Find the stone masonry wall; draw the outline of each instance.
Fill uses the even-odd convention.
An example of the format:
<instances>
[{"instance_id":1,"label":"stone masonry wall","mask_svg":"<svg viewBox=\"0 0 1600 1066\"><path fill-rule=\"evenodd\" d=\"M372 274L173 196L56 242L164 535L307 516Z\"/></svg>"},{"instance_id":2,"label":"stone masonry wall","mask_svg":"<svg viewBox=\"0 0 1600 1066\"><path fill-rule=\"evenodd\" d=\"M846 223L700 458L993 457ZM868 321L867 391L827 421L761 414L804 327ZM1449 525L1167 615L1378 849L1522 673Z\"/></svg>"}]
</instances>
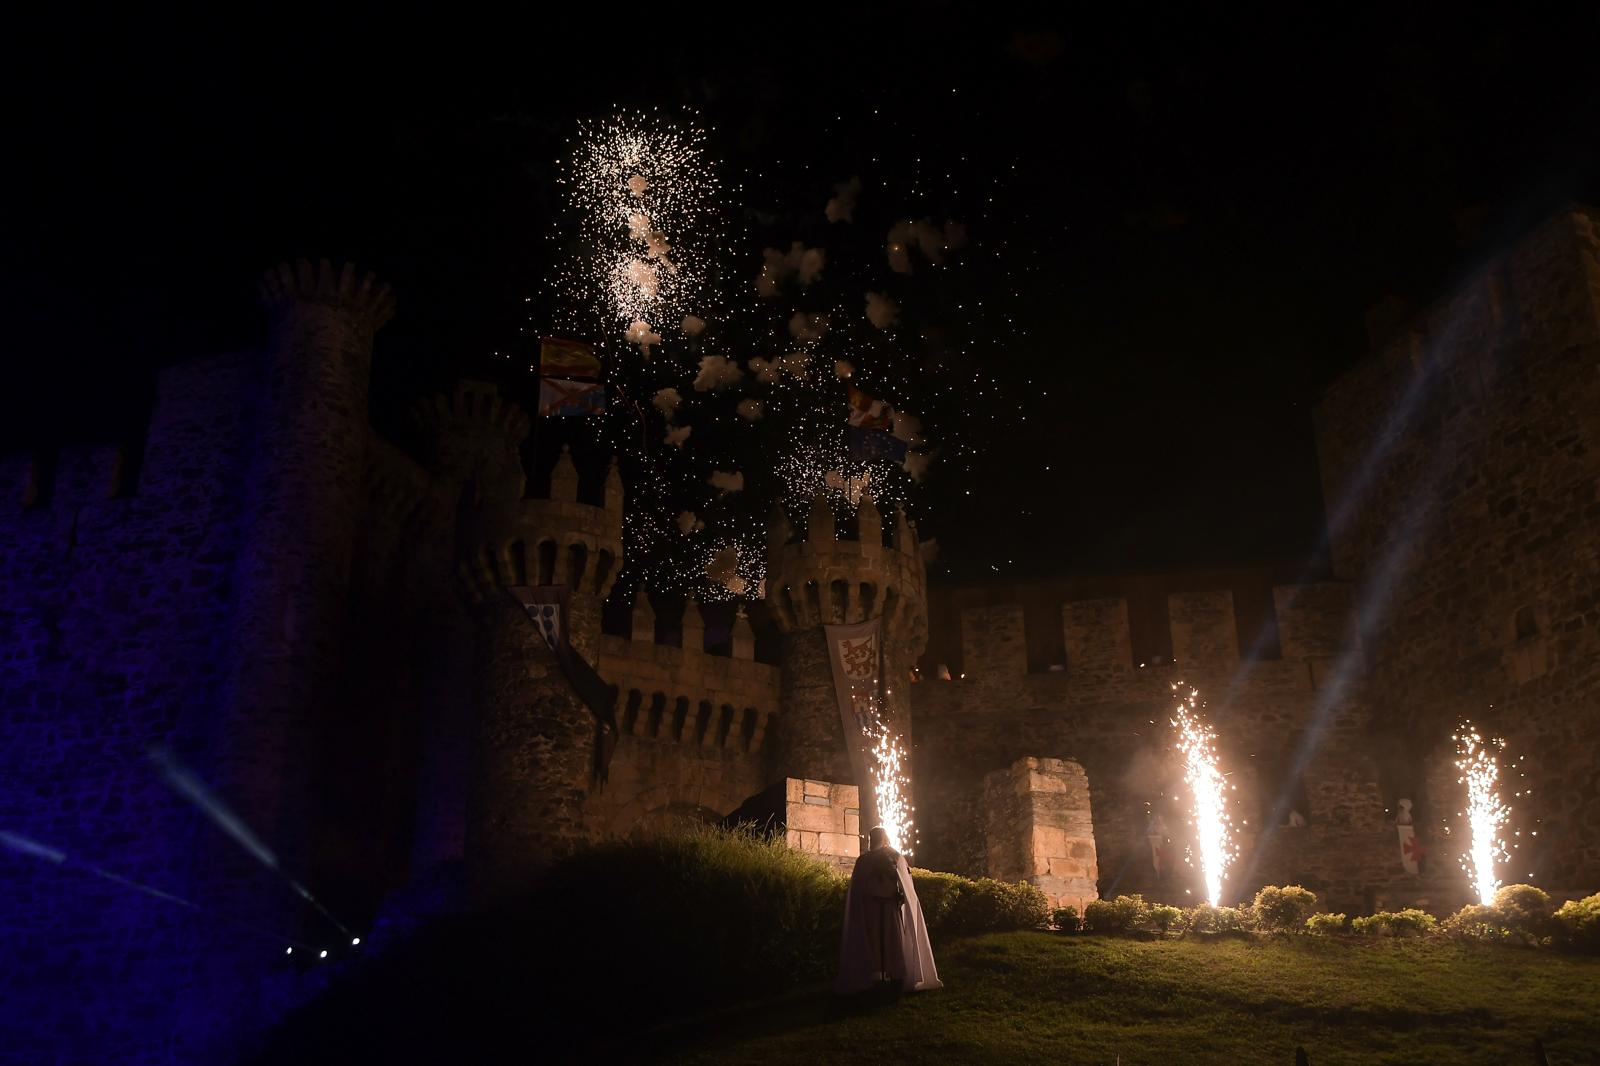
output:
<instances>
[{"instance_id":1,"label":"stone masonry wall","mask_svg":"<svg viewBox=\"0 0 1600 1066\"><path fill-rule=\"evenodd\" d=\"M861 849L859 791L858 786L787 777L785 781L785 814L786 836L790 847L825 861L847 874L852 871Z\"/></svg>"},{"instance_id":2,"label":"stone masonry wall","mask_svg":"<svg viewBox=\"0 0 1600 1066\"><path fill-rule=\"evenodd\" d=\"M1228 893L1243 899L1268 879L1306 884L1351 907L1375 896L1440 895L1440 889L1405 878L1367 738L1370 724L1358 649L1330 635L1351 633L1349 592L1330 585L1281 589L1277 599L1289 607L1277 621L1283 647L1294 652L1279 659L1240 658L1237 620L1227 591L1171 595L1168 606L1175 663L1130 662L1127 605L1116 599L1065 603L1058 612L1067 659L1064 671L1029 672L1027 658L1028 633L1020 606L977 607L962 611L964 681L926 680L912 687L918 730L913 774L920 828L920 860L931 866L980 876L989 870L984 802L986 776L1027 756L1070 760L1084 767L1091 799L1101 894L1135 891L1180 903L1192 900L1197 875L1183 864L1158 882L1145 833L1151 812L1160 813L1179 849L1190 837L1181 768L1172 757L1172 691L1177 681L1199 688L1219 733L1222 762L1237 790L1231 794L1244 848ZM1267 826L1280 795L1303 797L1308 826Z\"/></svg>"},{"instance_id":3,"label":"stone masonry wall","mask_svg":"<svg viewBox=\"0 0 1600 1066\"><path fill-rule=\"evenodd\" d=\"M1098 873L1088 780L1081 766L1064 760L1026 757L1006 768L992 772L985 777L985 815L989 876L1008 882L1027 881L1044 891L1052 907L1073 906L1082 914L1087 902L1098 898Z\"/></svg>"},{"instance_id":4,"label":"stone masonry wall","mask_svg":"<svg viewBox=\"0 0 1600 1066\"><path fill-rule=\"evenodd\" d=\"M726 816L768 784L768 735L778 707L778 668L754 660L754 641L747 622L736 622L732 657L704 651L704 630L696 607L690 606L681 647L656 643L654 619L646 601L634 622L634 639L604 634L599 640L601 675L618 689L617 719L620 736L605 783L588 798L584 822L590 835L626 832L648 817L667 810L709 818Z\"/></svg>"},{"instance_id":5,"label":"stone masonry wall","mask_svg":"<svg viewBox=\"0 0 1600 1066\"><path fill-rule=\"evenodd\" d=\"M1334 561L1341 575L1355 580L1376 711L1389 726L1390 741L1409 755L1399 772L1419 783L1434 779L1429 766L1449 758L1451 728L1465 716L1505 738L1532 794L1512 798L1513 821L1524 833L1506 878L1534 881L1558 894L1600 890L1600 789L1593 769L1600 760L1600 372L1600 248L1593 211L1562 211L1470 276L1456 291L1411 321L1396 338L1330 387L1316 414ZM1451 825L1462 804L1451 782L1425 812L1431 829Z\"/></svg>"},{"instance_id":6,"label":"stone masonry wall","mask_svg":"<svg viewBox=\"0 0 1600 1066\"><path fill-rule=\"evenodd\" d=\"M82 861L187 898L194 893L194 851L213 844L186 805L161 783L146 758L147 745L166 744L187 761L204 761L228 668L223 655L237 558L239 492L246 440L239 431L252 360L241 354L185 365L162 374L138 485L119 484L116 449L74 449L61 455L53 493L30 460L8 460L0 487L0 806L0 826ZM186 1010L197 996L192 958L207 942L203 925L170 904L10 851L0 851L0 992L7 1017L27 1026L3 1035L6 1052L32 1061L91 1060L110 1047L128 1063L199 1060L208 1050Z\"/></svg>"}]
</instances>

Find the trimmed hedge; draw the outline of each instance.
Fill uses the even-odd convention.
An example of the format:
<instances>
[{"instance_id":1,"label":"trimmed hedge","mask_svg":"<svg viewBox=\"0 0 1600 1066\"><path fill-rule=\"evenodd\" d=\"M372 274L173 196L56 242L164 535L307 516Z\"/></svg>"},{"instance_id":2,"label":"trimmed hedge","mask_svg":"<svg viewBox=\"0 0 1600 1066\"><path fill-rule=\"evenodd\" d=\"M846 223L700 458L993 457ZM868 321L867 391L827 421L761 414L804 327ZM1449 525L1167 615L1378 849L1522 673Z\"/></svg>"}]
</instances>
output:
<instances>
[{"instance_id":1,"label":"trimmed hedge","mask_svg":"<svg viewBox=\"0 0 1600 1066\"><path fill-rule=\"evenodd\" d=\"M1600 953L1600 892L1579 900L1568 901L1553 913L1558 941L1564 946L1579 951Z\"/></svg>"},{"instance_id":2,"label":"trimmed hedge","mask_svg":"<svg viewBox=\"0 0 1600 1066\"><path fill-rule=\"evenodd\" d=\"M1308 916L1305 922L1305 932L1315 935L1332 935L1346 932L1347 916L1343 913L1318 913Z\"/></svg>"},{"instance_id":3,"label":"trimmed hedge","mask_svg":"<svg viewBox=\"0 0 1600 1066\"><path fill-rule=\"evenodd\" d=\"M1049 924L1051 914L1047 896L1036 887L1025 882L1008 883L988 878L970 879L951 874L913 868L912 875L930 935L973 935L990 932L1043 928Z\"/></svg>"},{"instance_id":4,"label":"trimmed hedge","mask_svg":"<svg viewBox=\"0 0 1600 1066\"><path fill-rule=\"evenodd\" d=\"M1094 900L1086 905L1083 918L1085 928L1092 932L1106 934L1119 934L1138 928L1148 917L1149 908L1140 894L1120 895L1111 900Z\"/></svg>"},{"instance_id":5,"label":"trimmed hedge","mask_svg":"<svg viewBox=\"0 0 1600 1066\"><path fill-rule=\"evenodd\" d=\"M1214 935L1239 932L1245 928L1245 916L1239 908L1223 906L1214 907L1208 904L1198 904L1187 912L1185 920L1185 932L1200 935Z\"/></svg>"},{"instance_id":6,"label":"trimmed hedge","mask_svg":"<svg viewBox=\"0 0 1600 1066\"><path fill-rule=\"evenodd\" d=\"M1600 894L1568 902L1556 910L1548 893L1526 884L1504 886L1496 892L1494 906L1468 905L1442 922L1422 910L1411 908L1346 919L1345 913L1316 913L1316 893L1301 886L1264 886L1251 904L1235 908L1201 904L1182 911L1173 906L1149 903L1136 893L1088 903L1081 920L1083 930L1104 935L1153 933L1159 937L1173 930L1205 936L1247 931L1263 933L1299 932L1328 936L1348 932L1366 936L1418 937L1438 934L1458 940L1502 944L1552 945L1578 951L1600 953ZM1057 929L1077 930L1079 919L1075 910L1067 907L1054 913Z\"/></svg>"},{"instance_id":7,"label":"trimmed hedge","mask_svg":"<svg viewBox=\"0 0 1600 1066\"><path fill-rule=\"evenodd\" d=\"M1419 909L1408 908L1396 912L1382 911L1369 916L1358 917L1351 920L1351 927L1354 932L1361 935L1399 937L1413 937L1426 935L1435 931L1438 923L1434 917Z\"/></svg>"},{"instance_id":8,"label":"trimmed hedge","mask_svg":"<svg viewBox=\"0 0 1600 1066\"><path fill-rule=\"evenodd\" d=\"M1307 920L1317 911L1317 898L1315 893L1300 885L1283 886L1265 886L1257 893L1251 908L1252 928L1264 932L1296 932L1305 927Z\"/></svg>"}]
</instances>

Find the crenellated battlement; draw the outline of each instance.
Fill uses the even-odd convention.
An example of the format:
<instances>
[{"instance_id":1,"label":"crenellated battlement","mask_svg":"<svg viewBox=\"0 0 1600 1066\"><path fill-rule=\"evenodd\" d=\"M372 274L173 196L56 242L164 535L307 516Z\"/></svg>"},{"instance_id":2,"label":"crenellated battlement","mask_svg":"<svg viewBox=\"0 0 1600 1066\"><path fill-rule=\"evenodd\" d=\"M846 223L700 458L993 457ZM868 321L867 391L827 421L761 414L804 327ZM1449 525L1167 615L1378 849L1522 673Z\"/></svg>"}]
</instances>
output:
<instances>
[{"instance_id":1,"label":"crenellated battlement","mask_svg":"<svg viewBox=\"0 0 1600 1066\"><path fill-rule=\"evenodd\" d=\"M475 598L485 596L493 588L558 584L567 584L575 593L607 599L623 563L623 493L620 475L614 461L607 472L602 506L578 502L579 475L565 446L551 474L551 494L545 499L483 500L477 523L477 546L464 554L460 570Z\"/></svg>"},{"instance_id":2,"label":"crenellated battlement","mask_svg":"<svg viewBox=\"0 0 1600 1066\"><path fill-rule=\"evenodd\" d=\"M779 702L779 668L754 661L754 636L748 621L741 613L734 622L733 656L715 655L704 649L704 621L697 603L691 599L684 607L681 647L660 643L655 638L655 613L642 591L635 608L632 640L604 634L600 639L600 672L606 681L617 686L619 694L618 726L622 735L745 752L759 752Z\"/></svg>"},{"instance_id":3,"label":"crenellated battlement","mask_svg":"<svg viewBox=\"0 0 1600 1066\"><path fill-rule=\"evenodd\" d=\"M339 309L350 314L369 332L374 332L392 317L396 305L390 286L379 281L372 273L360 270L349 261L336 267L327 259L313 261L301 259L291 263L281 263L263 274L258 289L262 304L270 310L279 311L295 303L319 304Z\"/></svg>"},{"instance_id":4,"label":"crenellated battlement","mask_svg":"<svg viewBox=\"0 0 1600 1066\"><path fill-rule=\"evenodd\" d=\"M483 381L460 380L450 394L430 396L413 407L413 420L426 434L430 443L429 465L440 476L455 482L473 482L480 498L497 501L522 499L527 484L519 449L531 430L530 418L520 405L502 396L497 386Z\"/></svg>"},{"instance_id":5,"label":"crenellated battlement","mask_svg":"<svg viewBox=\"0 0 1600 1066\"><path fill-rule=\"evenodd\" d=\"M1352 587L1341 582L1272 587L1282 661L1322 663L1358 650ZM1121 684L1152 663L1135 662L1128 601L1122 596L1064 602L1060 615L1066 662L1060 672L1077 681L1095 684ZM1172 593L1166 597L1166 620L1172 656L1161 658L1162 665L1176 664L1183 673L1199 677L1230 675L1241 663L1241 633L1231 590L1222 589ZM962 674L971 682L1029 674L1024 606L1004 603L960 609ZM1313 684L1323 667L1304 672Z\"/></svg>"},{"instance_id":6,"label":"crenellated battlement","mask_svg":"<svg viewBox=\"0 0 1600 1066\"><path fill-rule=\"evenodd\" d=\"M47 504L58 511L112 499L125 494L128 490L126 450L117 444L85 444L65 447L56 454L53 467L28 454L0 457L0 513L24 511Z\"/></svg>"},{"instance_id":7,"label":"crenellated battlement","mask_svg":"<svg viewBox=\"0 0 1600 1066\"><path fill-rule=\"evenodd\" d=\"M779 629L788 632L820 625L853 623L881 616L892 638L919 648L926 637L926 586L925 569L916 532L903 510L897 506L887 545L884 538L883 519L870 495L862 497L857 514L857 538L838 538L834 517L825 496L820 493L812 501L804 539L791 543L788 522L781 514L775 518L769 531L769 570L766 582L766 602Z\"/></svg>"}]
</instances>

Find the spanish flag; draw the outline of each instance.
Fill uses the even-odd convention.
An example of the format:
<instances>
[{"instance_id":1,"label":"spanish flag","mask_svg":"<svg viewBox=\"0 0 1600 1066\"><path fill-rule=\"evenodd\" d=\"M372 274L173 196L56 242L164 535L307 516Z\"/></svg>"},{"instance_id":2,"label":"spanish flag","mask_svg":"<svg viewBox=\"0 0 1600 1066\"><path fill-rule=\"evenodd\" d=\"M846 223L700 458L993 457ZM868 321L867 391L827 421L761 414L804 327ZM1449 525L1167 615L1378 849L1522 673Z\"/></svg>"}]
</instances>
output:
<instances>
[{"instance_id":1,"label":"spanish flag","mask_svg":"<svg viewBox=\"0 0 1600 1066\"><path fill-rule=\"evenodd\" d=\"M542 337L540 344L540 377L593 380L600 376L601 364L594 354L592 346L579 341L557 337Z\"/></svg>"},{"instance_id":2,"label":"spanish flag","mask_svg":"<svg viewBox=\"0 0 1600 1066\"><path fill-rule=\"evenodd\" d=\"M848 422L849 426L872 430L889 431L892 427L892 409L888 403L874 397L851 384L848 388L848 401L849 405Z\"/></svg>"}]
</instances>

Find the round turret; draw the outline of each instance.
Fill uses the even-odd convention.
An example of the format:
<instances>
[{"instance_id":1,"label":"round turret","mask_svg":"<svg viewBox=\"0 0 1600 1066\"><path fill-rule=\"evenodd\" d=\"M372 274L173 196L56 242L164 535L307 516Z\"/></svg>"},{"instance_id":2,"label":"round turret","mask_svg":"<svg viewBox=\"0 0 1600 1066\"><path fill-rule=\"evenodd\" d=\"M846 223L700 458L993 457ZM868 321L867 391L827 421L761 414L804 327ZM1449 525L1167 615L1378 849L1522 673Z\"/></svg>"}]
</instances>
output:
<instances>
[{"instance_id":1,"label":"round turret","mask_svg":"<svg viewBox=\"0 0 1600 1066\"><path fill-rule=\"evenodd\" d=\"M417 405L412 414L417 423L427 434L431 445L430 466L436 474L454 483L473 485L476 500L507 501L522 498L526 482L519 449L531 430L529 418L520 406L500 396L498 388L490 383L463 380L459 382L451 395L436 395Z\"/></svg>"},{"instance_id":2,"label":"round turret","mask_svg":"<svg viewBox=\"0 0 1600 1066\"><path fill-rule=\"evenodd\" d=\"M925 570L914 528L898 507L888 544L884 542L881 514L870 496L863 496L857 512L857 538L840 540L828 500L820 493L812 500L804 539L791 543L787 518L779 513L770 525L766 604L775 623L784 636L775 775L855 783L847 754L822 626L881 619L885 656L885 694L890 727L909 740L911 725L908 683L927 635Z\"/></svg>"}]
</instances>

